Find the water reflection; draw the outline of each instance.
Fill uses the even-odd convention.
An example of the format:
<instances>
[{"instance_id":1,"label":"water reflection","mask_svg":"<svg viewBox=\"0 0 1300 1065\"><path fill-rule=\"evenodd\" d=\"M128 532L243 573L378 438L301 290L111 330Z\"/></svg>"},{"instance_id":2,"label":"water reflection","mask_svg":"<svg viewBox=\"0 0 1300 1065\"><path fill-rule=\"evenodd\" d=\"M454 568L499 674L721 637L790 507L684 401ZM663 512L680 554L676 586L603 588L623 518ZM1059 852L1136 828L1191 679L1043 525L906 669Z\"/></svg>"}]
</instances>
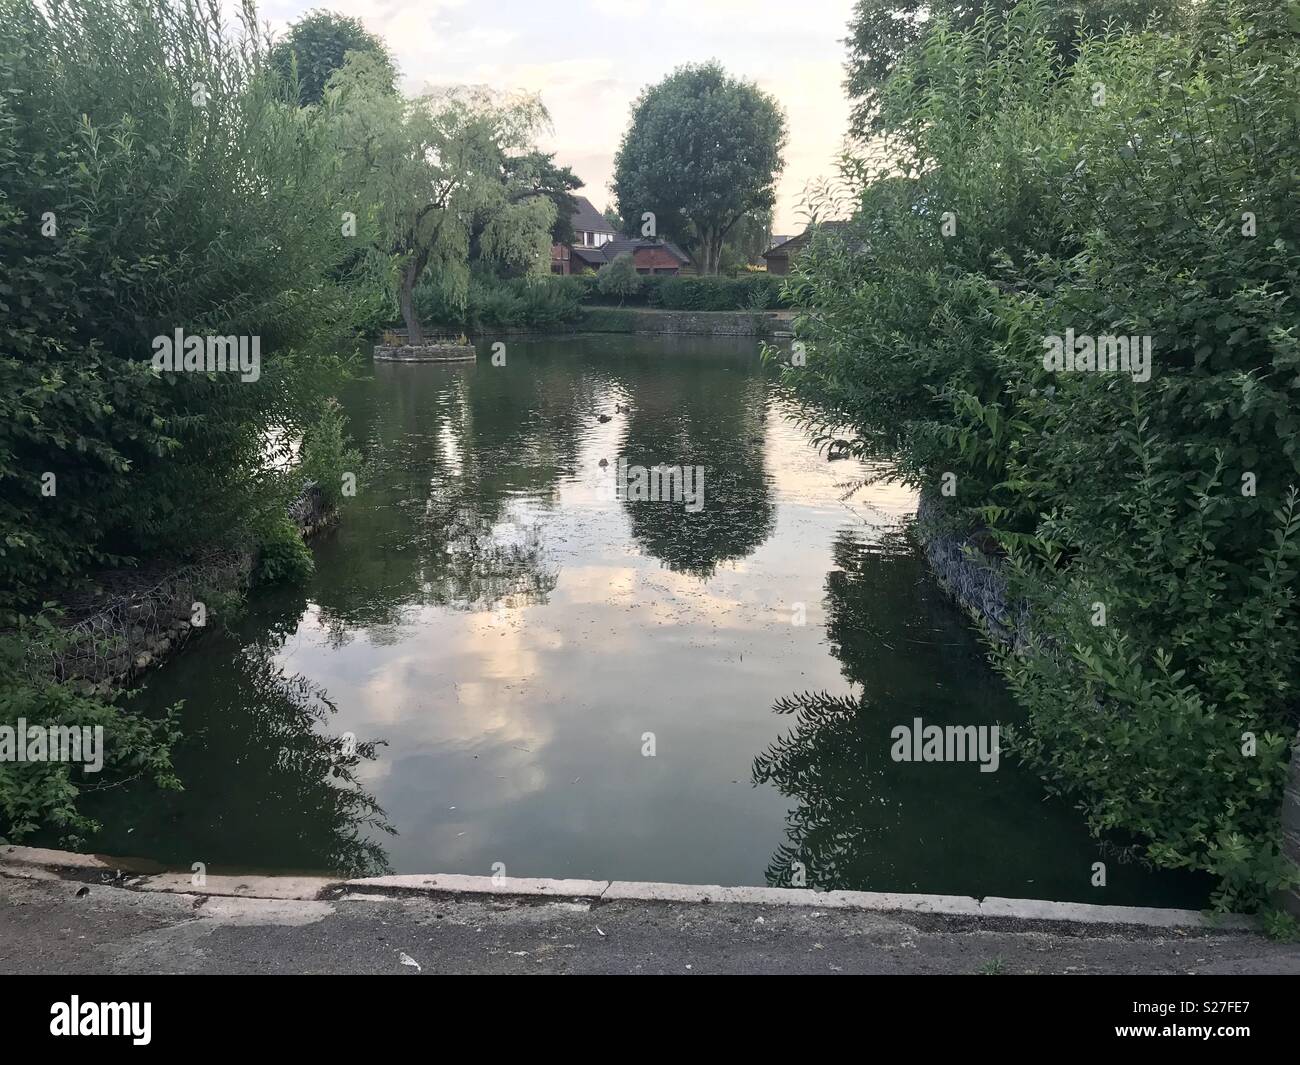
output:
<instances>
[{"instance_id":1,"label":"water reflection","mask_svg":"<svg viewBox=\"0 0 1300 1065\"><path fill-rule=\"evenodd\" d=\"M179 796L120 797L99 850L255 867L463 873L582 877L740 885L791 882L792 862L802 861L814 886L1090 898L1087 873L1096 851L1065 804L1047 804L1030 774L963 766L900 766L888 761L890 727L918 715L935 724L994 724L1015 710L962 617L934 586L898 526L916 504L908 490L879 483L845 501L838 486L871 473L854 460L831 463L814 453L762 373L752 340L596 337L508 343L507 365L378 365L343 398L364 462L358 496L337 526L313 540L317 571L303 590L257 591L232 635L210 633L148 680L140 702L146 710L186 698L179 772L191 790ZM704 465L706 509L619 502L614 484L619 456L636 465ZM1114 869L1105 902L1179 901ZM388 742L343 759L340 732ZM656 738L656 756L642 755L647 732Z\"/></svg>"},{"instance_id":2,"label":"water reflection","mask_svg":"<svg viewBox=\"0 0 1300 1065\"><path fill-rule=\"evenodd\" d=\"M672 387L643 387L633 396L620 456L633 466L702 466L704 470L704 506L692 513L679 503L624 501L633 537L644 550L673 570L707 580L721 563L749 557L772 533L775 513L765 462L766 391L761 378L742 378L723 367L700 365L684 380L671 380Z\"/></svg>"},{"instance_id":3,"label":"water reflection","mask_svg":"<svg viewBox=\"0 0 1300 1065\"><path fill-rule=\"evenodd\" d=\"M287 635L294 631L307 603L300 594L279 593L261 601L257 615L237 627L246 635L251 625L257 636L246 641L239 631L208 634L186 653L210 671L207 684L197 690L184 682L180 674L166 668L151 681L151 696L162 701L185 700L184 737L173 756L184 791L163 796L149 789L124 789L94 797L88 811L106 826L94 842L97 849L109 853L146 855L183 868L202 861L213 874L225 867L374 875L390 870L381 838L394 832L376 798L358 782L362 765L374 761L382 742L330 731L338 708L320 685L285 668L278 656Z\"/></svg>"},{"instance_id":4,"label":"water reflection","mask_svg":"<svg viewBox=\"0 0 1300 1065\"><path fill-rule=\"evenodd\" d=\"M1099 846L1082 844L1078 816L1064 804L1046 802L1041 784L1004 755L997 772L981 773L976 762L893 762L891 731L897 725L995 725L1015 711L997 677L987 668L974 633L930 579L900 529L874 543L846 529L832 546L835 565L825 580L826 633L849 689L796 692L777 700L772 711L790 723L785 732L754 759L751 776L755 786L771 785L793 802L785 817L785 839L773 852L764 875L771 886L948 893L959 880L962 894L1091 900L1119 904L1141 898L1145 873L1135 866L1109 865L1109 883L1103 899L1091 887L1092 862L1103 857ZM1170 903L1198 906L1205 898L1202 878L1168 876L1162 886Z\"/></svg>"}]
</instances>

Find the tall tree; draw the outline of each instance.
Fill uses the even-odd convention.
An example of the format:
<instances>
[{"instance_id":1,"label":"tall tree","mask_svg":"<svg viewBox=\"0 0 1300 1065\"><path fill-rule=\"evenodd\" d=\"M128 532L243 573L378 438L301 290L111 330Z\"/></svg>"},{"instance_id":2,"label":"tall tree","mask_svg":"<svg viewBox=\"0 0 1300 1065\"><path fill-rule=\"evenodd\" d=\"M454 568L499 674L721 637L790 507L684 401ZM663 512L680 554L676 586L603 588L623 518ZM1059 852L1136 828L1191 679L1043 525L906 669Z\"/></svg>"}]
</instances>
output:
<instances>
[{"instance_id":1,"label":"tall tree","mask_svg":"<svg viewBox=\"0 0 1300 1065\"><path fill-rule=\"evenodd\" d=\"M390 94L395 92L396 69L385 43L378 37L367 31L358 19L323 10L314 10L294 24L285 38L276 43L271 53L271 64L283 78L292 80L296 68L300 104L320 104L330 77L343 68L348 52L366 52L375 57L382 84Z\"/></svg>"},{"instance_id":2,"label":"tall tree","mask_svg":"<svg viewBox=\"0 0 1300 1065\"><path fill-rule=\"evenodd\" d=\"M556 210L549 192L527 160L538 156L533 139L548 117L537 97L500 97L483 88L450 88L408 100L384 92L382 63L368 54L352 53L328 86L324 101L337 115L344 186L356 190L358 235L373 254L371 259L394 278L398 303L412 343L422 343L423 333L413 294L426 268L438 271L445 290L464 296L468 283L471 238L476 240L482 258L541 270L547 259Z\"/></svg>"},{"instance_id":3,"label":"tall tree","mask_svg":"<svg viewBox=\"0 0 1300 1065\"><path fill-rule=\"evenodd\" d=\"M633 234L639 231L646 211L655 214L656 233L692 245L702 274L717 273L722 244L739 220L750 213L768 210L774 205L776 180L782 169L786 132L784 115L777 102L751 83L730 77L718 63L681 66L661 82L644 90L633 107L632 121L616 154L614 188L619 212Z\"/></svg>"},{"instance_id":4,"label":"tall tree","mask_svg":"<svg viewBox=\"0 0 1300 1065\"><path fill-rule=\"evenodd\" d=\"M520 199L538 195L548 198L555 206L556 215L552 230L552 241L556 243L572 244L574 236L572 217L578 208L577 201L570 193L584 186L582 180L568 167L556 165L554 153L532 151L506 161L505 180L514 187L513 195Z\"/></svg>"},{"instance_id":5,"label":"tall tree","mask_svg":"<svg viewBox=\"0 0 1300 1065\"><path fill-rule=\"evenodd\" d=\"M957 30L970 30L984 14L1000 19L1021 0L856 0L847 38L846 89L854 103L851 115L851 128L859 137L880 129L879 110L881 88L903 56L920 42L937 17L947 17ZM1081 29L1094 33L1104 31L1108 25L1139 26L1153 19L1164 24L1174 17L1177 7L1171 0L1040 0L1045 30L1058 54L1068 63L1074 56Z\"/></svg>"}]
</instances>

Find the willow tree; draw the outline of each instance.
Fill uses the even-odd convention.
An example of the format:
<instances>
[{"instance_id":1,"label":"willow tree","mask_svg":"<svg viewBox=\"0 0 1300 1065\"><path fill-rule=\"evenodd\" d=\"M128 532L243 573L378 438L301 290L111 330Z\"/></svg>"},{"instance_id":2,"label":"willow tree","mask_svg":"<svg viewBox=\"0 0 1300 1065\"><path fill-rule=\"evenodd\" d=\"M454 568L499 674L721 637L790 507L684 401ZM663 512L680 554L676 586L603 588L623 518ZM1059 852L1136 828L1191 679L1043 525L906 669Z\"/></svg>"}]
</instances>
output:
<instances>
[{"instance_id":1,"label":"willow tree","mask_svg":"<svg viewBox=\"0 0 1300 1065\"><path fill-rule=\"evenodd\" d=\"M539 271L547 264L555 205L530 171L527 160L535 156L535 138L549 119L538 97L523 95L503 96L479 87L445 87L411 99L385 93L383 66L367 53L351 53L343 69L332 78L323 103L336 115L343 182L358 201L353 221L357 237L366 243L390 278L411 344L423 343L424 334L415 303L415 288L426 271L434 271L445 290L462 303L468 290L470 239L476 229L481 257Z\"/></svg>"}]
</instances>

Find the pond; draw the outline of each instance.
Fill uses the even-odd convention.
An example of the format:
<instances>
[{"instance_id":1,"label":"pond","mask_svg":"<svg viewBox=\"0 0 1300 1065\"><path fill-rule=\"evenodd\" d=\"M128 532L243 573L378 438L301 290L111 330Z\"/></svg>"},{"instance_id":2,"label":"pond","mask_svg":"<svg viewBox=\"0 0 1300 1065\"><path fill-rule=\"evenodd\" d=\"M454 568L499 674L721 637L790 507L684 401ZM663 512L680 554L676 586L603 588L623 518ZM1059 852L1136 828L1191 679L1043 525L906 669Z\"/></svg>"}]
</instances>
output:
<instances>
[{"instance_id":1,"label":"pond","mask_svg":"<svg viewBox=\"0 0 1300 1065\"><path fill-rule=\"evenodd\" d=\"M305 586L255 590L240 621L206 633L144 683L139 702L153 711L184 699L176 762L184 793L129 787L98 796L90 810L106 823L92 849L237 870L468 873L932 892L1123 903L1202 905L1206 885L1101 854L1078 815L1005 752L994 772L976 761L893 761L897 726L993 726L1020 718L970 625L932 581L907 533L916 497L893 484L862 484L871 471L853 460L830 461L810 446L748 339L585 336L507 343L506 364L374 364L343 398L367 465L341 523L313 541L317 573ZM638 466L701 467L700 494L649 501L619 490L623 459L633 480ZM1093 887L1093 862L1106 860L1107 886Z\"/></svg>"}]
</instances>

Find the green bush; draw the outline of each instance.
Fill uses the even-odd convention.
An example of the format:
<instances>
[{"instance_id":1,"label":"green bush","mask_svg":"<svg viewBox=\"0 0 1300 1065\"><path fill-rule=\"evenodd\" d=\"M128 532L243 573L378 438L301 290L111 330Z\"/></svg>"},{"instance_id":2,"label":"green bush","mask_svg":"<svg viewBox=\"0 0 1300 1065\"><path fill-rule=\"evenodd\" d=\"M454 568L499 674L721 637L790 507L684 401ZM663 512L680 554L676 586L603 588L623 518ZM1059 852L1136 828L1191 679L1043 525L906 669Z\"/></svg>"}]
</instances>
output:
<instances>
[{"instance_id":1,"label":"green bush","mask_svg":"<svg viewBox=\"0 0 1300 1065\"><path fill-rule=\"evenodd\" d=\"M320 489L324 506L331 508L337 507L342 499L343 478L345 474L359 475L361 455L351 444L346 431L347 418L337 400L331 398L326 402L316 423L304 435L301 451L300 474L307 480L316 482Z\"/></svg>"},{"instance_id":2,"label":"green bush","mask_svg":"<svg viewBox=\"0 0 1300 1065\"><path fill-rule=\"evenodd\" d=\"M786 305L782 291L783 278L756 272L733 277L685 275L640 275L641 284L638 291L627 296L626 304L669 310L698 311L761 311ZM584 297L592 303L615 302L612 298L604 297L594 285Z\"/></svg>"},{"instance_id":3,"label":"green bush","mask_svg":"<svg viewBox=\"0 0 1300 1065\"><path fill-rule=\"evenodd\" d=\"M6 679L0 687L0 725L16 731L20 718L28 725L103 728L103 769L92 773L70 763L0 760L0 841L18 842L41 830L54 834L61 846L79 847L101 826L79 810L78 801L84 793L119 785L127 779L146 777L157 786L176 789L180 786L171 768L170 753L179 735L173 724L178 706L159 719L149 719L131 711L129 694L108 698L89 694L77 683L57 683L46 672L49 661L67 640L48 616L0 637L0 672Z\"/></svg>"},{"instance_id":4,"label":"green bush","mask_svg":"<svg viewBox=\"0 0 1300 1065\"><path fill-rule=\"evenodd\" d=\"M1075 64L1064 70L1034 2L958 34L941 19L885 86L882 121L893 132L887 169L852 163L845 176L859 185L858 210L849 233L818 235L788 285L795 304L818 309L796 319L809 361L784 375L818 435L877 461L889 474L939 497L944 483L956 487L947 509L954 527L991 533L1006 553L1013 597L1031 607L1033 641L994 654L1029 713L1018 747L1056 790L1081 806L1094 832L1134 832L1157 865L1207 870L1218 877L1217 907L1258 906L1290 875L1280 857L1278 811L1296 713L1299 644L1294 596L1299 543L1293 490L1300 482L1300 342L1295 301L1300 288L1300 226L1295 211L1300 5L1207 4L1185 34L1118 32L1081 41ZM1045 369L1046 340L1076 334L1151 337L1152 377Z\"/></svg>"},{"instance_id":5,"label":"green bush","mask_svg":"<svg viewBox=\"0 0 1300 1065\"><path fill-rule=\"evenodd\" d=\"M0 616L35 606L88 568L205 544L215 532L237 536L267 477L264 440L300 426L337 381L338 357L312 354L351 323L329 114L292 105L268 67L264 40L219 30L217 9L155 0L67 0L54 6L29 0L9 0L0 21ZM152 337L187 334L258 337L262 359L260 379L247 383L234 373L155 372Z\"/></svg>"},{"instance_id":6,"label":"green bush","mask_svg":"<svg viewBox=\"0 0 1300 1065\"><path fill-rule=\"evenodd\" d=\"M596 291L603 296L610 297L617 296L620 307L628 297L636 295L641 289L643 284L642 277L637 272L631 253L624 252L602 267L597 274Z\"/></svg>"},{"instance_id":7,"label":"green bush","mask_svg":"<svg viewBox=\"0 0 1300 1065\"><path fill-rule=\"evenodd\" d=\"M310 577L314 571L314 559L310 550L292 521L286 517L281 521L276 523L269 528L257 548L257 561L253 578L259 583L299 583Z\"/></svg>"},{"instance_id":8,"label":"green bush","mask_svg":"<svg viewBox=\"0 0 1300 1065\"><path fill-rule=\"evenodd\" d=\"M476 274L471 279L464 302L460 304L437 278L426 276L416 290L417 306L424 321L432 323L434 328L476 331L493 327L528 328L557 328L574 321L581 312L580 303L588 287L584 278L553 276L499 279L487 274Z\"/></svg>"},{"instance_id":9,"label":"green bush","mask_svg":"<svg viewBox=\"0 0 1300 1065\"><path fill-rule=\"evenodd\" d=\"M561 328L575 323L585 306L649 307L667 310L736 311L763 311L789 305L783 292L784 278L759 272L729 277L702 277L694 275L633 275L637 280L622 293L600 291L600 273L503 279L482 273L473 275L462 303L436 277L426 276L416 288L416 302L423 320L434 324L434 329L477 330L494 327L539 328ZM400 324L389 306L384 319L384 326Z\"/></svg>"}]
</instances>

